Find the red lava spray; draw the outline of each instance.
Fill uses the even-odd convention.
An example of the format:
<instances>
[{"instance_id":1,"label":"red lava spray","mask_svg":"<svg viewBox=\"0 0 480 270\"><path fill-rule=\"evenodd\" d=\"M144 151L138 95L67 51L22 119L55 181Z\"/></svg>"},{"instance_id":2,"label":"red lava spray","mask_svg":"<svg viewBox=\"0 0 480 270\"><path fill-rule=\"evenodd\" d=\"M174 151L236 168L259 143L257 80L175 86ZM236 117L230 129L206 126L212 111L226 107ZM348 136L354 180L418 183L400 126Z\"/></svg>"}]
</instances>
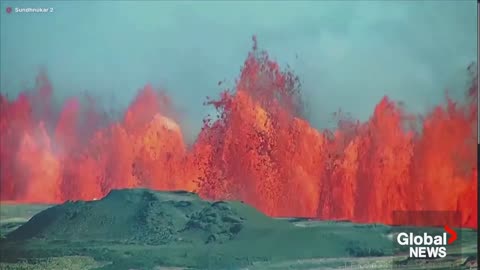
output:
<instances>
[{"instance_id":1,"label":"red lava spray","mask_svg":"<svg viewBox=\"0 0 480 270\"><path fill-rule=\"evenodd\" d=\"M462 226L477 228L477 195L478 189L476 153L477 121L477 73L472 71L474 79L465 103L456 103L447 97L445 104L437 106L421 119L404 111L402 107L386 97L379 102L366 122L340 119L336 130L315 130L302 116L298 80L291 72L282 70L265 52L258 51L256 44L248 56L234 90L222 92L219 100L208 100L208 104L216 107L220 117L214 120L205 119L203 128L193 145L187 146L175 117L175 113L167 96L148 85L141 90L120 119L108 118L98 110L90 98L85 102L78 98L68 99L58 111L52 103L52 87L45 73L40 73L35 91L24 92L12 101L0 95L0 196L3 201L56 203L68 200L89 200L103 197L113 188L147 187L159 190L185 190L198 192L203 198L244 200L270 216L299 216L392 224L392 210L458 210L462 212Z\"/></svg>"}]
</instances>

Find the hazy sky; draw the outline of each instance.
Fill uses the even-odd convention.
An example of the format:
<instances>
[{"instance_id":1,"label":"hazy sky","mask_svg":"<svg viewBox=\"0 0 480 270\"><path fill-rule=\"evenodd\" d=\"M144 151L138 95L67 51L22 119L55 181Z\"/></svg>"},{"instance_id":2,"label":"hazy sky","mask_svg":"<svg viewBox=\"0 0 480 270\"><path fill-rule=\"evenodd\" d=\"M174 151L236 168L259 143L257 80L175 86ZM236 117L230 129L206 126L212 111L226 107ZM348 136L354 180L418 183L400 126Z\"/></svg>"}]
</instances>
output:
<instances>
[{"instance_id":1,"label":"hazy sky","mask_svg":"<svg viewBox=\"0 0 480 270\"><path fill-rule=\"evenodd\" d=\"M214 96L221 90L216 83L225 79L232 85L252 44L251 35L257 34L260 48L266 49L282 65L289 64L301 78L310 108L310 117L315 126L323 126L330 113L341 107L361 119L366 119L384 94L403 101L411 111L420 112L441 101L446 87L462 86L464 72L468 64L477 58L476 1L316 1L293 2L283 1L254 2L250 1L229 2L225 1L143 1L74 1L46 2L1 1L1 92L13 93L32 84L40 66L46 66L56 91L61 96L70 95L86 89L104 98L114 95L118 104L125 105L131 100L136 91L148 82L166 89L184 113L189 132L196 133L201 123L201 119L209 109L201 105L206 95ZM33 14L5 13L7 5L13 8L32 7L54 8L53 13Z\"/></svg>"}]
</instances>

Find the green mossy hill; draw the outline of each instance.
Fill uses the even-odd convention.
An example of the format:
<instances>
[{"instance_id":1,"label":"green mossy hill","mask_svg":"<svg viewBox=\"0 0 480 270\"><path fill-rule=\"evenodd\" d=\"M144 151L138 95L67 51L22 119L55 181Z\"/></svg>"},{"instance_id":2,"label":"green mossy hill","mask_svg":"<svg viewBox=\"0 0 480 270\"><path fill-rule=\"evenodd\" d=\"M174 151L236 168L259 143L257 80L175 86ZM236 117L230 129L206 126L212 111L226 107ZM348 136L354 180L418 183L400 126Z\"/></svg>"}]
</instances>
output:
<instances>
[{"instance_id":1,"label":"green mossy hill","mask_svg":"<svg viewBox=\"0 0 480 270\"><path fill-rule=\"evenodd\" d=\"M7 239L12 241L32 239L62 240L69 241L95 241L131 244L139 243L151 245L161 245L175 242L190 243L222 243L233 239L244 230L263 228L272 225L272 220L249 206L239 202L213 202L202 200L196 194L187 192L158 192L145 189L124 189L111 191L104 199L96 201L83 201L69 202L49 208L32 217L29 221L8 235ZM278 221L279 227L290 225L286 222Z\"/></svg>"}]
</instances>

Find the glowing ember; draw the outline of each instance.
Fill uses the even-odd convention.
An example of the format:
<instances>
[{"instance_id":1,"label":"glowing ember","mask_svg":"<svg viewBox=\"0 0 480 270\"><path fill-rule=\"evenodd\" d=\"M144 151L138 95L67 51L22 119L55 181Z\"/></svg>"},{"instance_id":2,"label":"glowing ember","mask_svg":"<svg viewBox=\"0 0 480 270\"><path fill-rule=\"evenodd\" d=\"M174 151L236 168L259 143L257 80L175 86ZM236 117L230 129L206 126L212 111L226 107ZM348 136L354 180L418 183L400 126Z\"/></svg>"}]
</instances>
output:
<instances>
[{"instance_id":1,"label":"glowing ember","mask_svg":"<svg viewBox=\"0 0 480 270\"><path fill-rule=\"evenodd\" d=\"M403 111L401 107L386 97L378 103L371 118L363 123L340 118L338 127L334 132L314 130L301 115L302 107L298 90L298 82L292 73L282 71L265 53L257 51L256 43L245 64L234 92L223 92L220 100L208 101L219 110L220 117L214 121L207 119L195 143L190 147L186 146L169 100L165 95L148 86L141 90L120 121L109 119L99 112L88 97L86 105L78 99L69 99L58 113L51 102L52 88L44 72L39 75L36 91L22 94L12 101L0 95L0 117L1 199L5 201L54 203L74 199L95 200L104 196L113 188L146 187L162 190L184 189L197 192L204 197L214 199L241 199L272 216L301 216L328 219L348 219L354 221L392 223L392 210L462 210L463 226L477 227L477 194L478 190L476 153L477 89L475 84L469 91L467 104L458 104L447 98L446 105L438 105L422 120Z\"/></svg>"}]
</instances>

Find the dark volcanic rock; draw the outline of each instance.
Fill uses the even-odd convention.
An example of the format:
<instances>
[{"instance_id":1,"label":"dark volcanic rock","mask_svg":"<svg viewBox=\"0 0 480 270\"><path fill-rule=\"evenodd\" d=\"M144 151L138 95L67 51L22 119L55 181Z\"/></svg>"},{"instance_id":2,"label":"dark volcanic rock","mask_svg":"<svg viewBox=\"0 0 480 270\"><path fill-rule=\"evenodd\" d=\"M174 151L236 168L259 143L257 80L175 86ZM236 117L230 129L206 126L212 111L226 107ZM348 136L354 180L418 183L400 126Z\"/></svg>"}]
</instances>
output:
<instances>
[{"instance_id":1,"label":"dark volcanic rock","mask_svg":"<svg viewBox=\"0 0 480 270\"><path fill-rule=\"evenodd\" d=\"M222 242L233 239L243 228L245 218L241 216L226 202L215 202L203 208L201 211L193 213L181 232L195 232L200 233L200 236L205 243L218 242Z\"/></svg>"}]
</instances>

